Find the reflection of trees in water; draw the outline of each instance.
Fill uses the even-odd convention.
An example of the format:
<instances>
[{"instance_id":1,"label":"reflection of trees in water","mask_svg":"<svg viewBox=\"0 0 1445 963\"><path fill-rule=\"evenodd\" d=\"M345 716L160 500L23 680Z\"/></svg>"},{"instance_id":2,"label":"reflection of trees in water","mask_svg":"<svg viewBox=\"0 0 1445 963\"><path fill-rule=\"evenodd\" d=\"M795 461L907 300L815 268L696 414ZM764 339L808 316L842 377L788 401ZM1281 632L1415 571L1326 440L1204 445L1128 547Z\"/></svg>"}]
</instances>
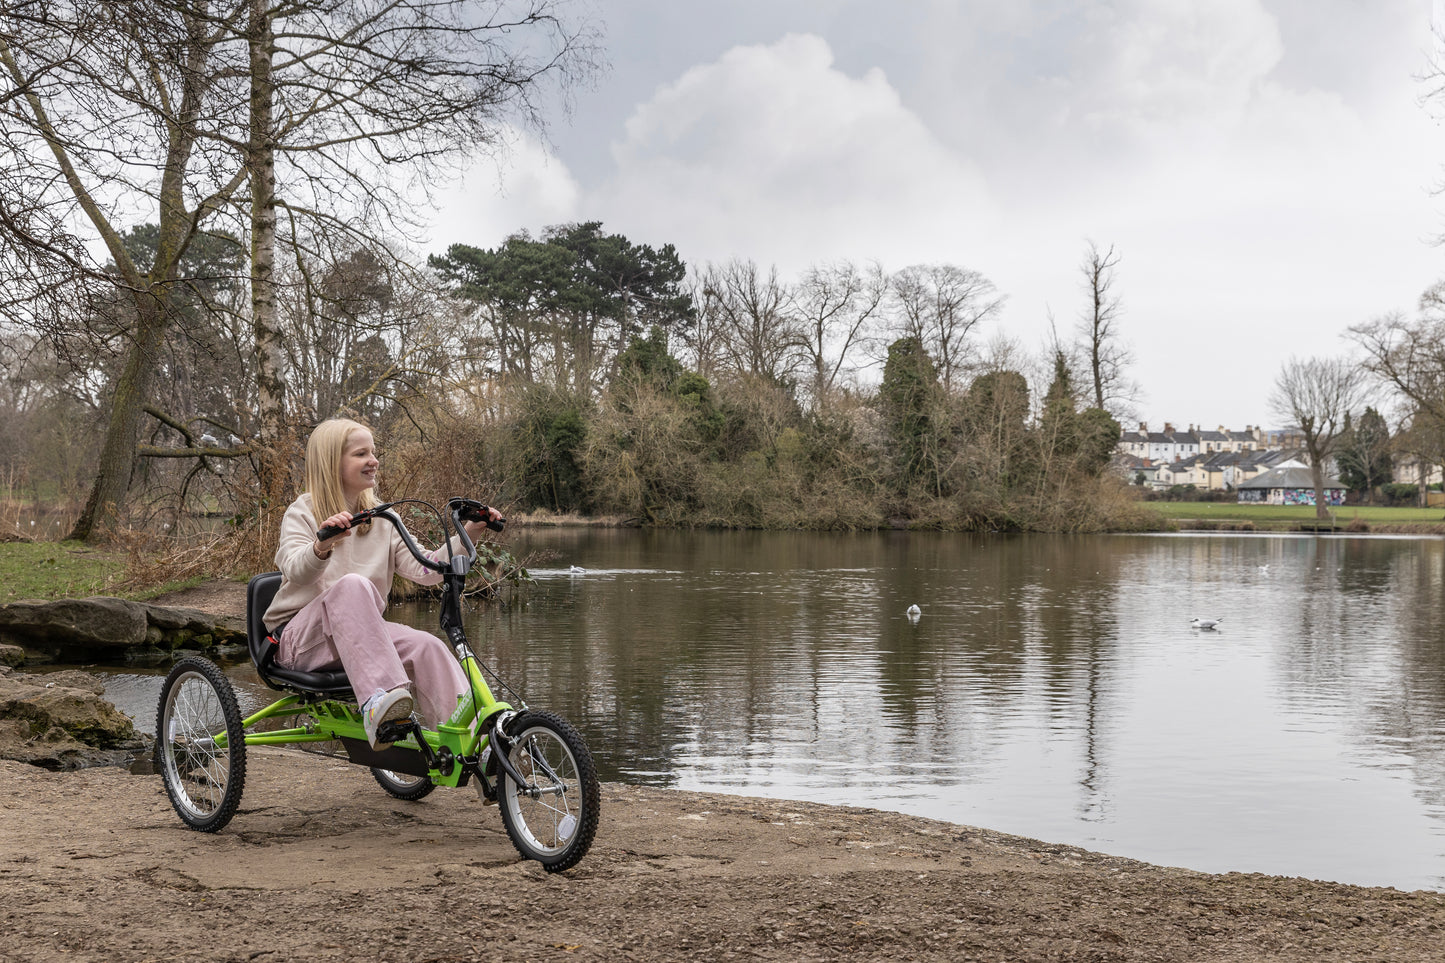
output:
<instances>
[{"instance_id":1,"label":"reflection of trees in water","mask_svg":"<svg viewBox=\"0 0 1445 963\"><path fill-rule=\"evenodd\" d=\"M1440 593L1445 580L1445 545L1434 539L1323 539L1309 540L1314 554L1308 570L1314 577L1301 582L1294 618L1282 620L1279 669L1283 699L1300 712L1317 712L1324 708L1344 716L1352 739L1364 756L1380 758L1382 767L1394 767L1402 757L1408 761L1416 798L1439 811L1445 811L1445 643L1445 610Z\"/></svg>"},{"instance_id":2,"label":"reflection of trees in water","mask_svg":"<svg viewBox=\"0 0 1445 963\"><path fill-rule=\"evenodd\" d=\"M1191 615L1224 615L1226 628L1244 626L1274 640L1284 699L1307 711L1322 699L1356 708L1361 746L1406 746L1425 786L1445 786L1445 750L1432 730L1445 714L1445 653L1440 645L1442 545L1435 542L1327 539L978 537L908 533L858 536L604 532L575 533L557 541L559 568L574 561L618 571L550 581L509 612L488 610L478 644L533 703L563 710L591 736L605 772L647 770L661 781L689 756L752 785L764 784L777 766L796 767L796 778L857 783L846 767L886 774L901 767L941 783L985 777L1020 728L1044 733L1044 751L1067 751L1077 774L1079 818L1107 816L1110 737L1125 717L1123 666L1154 642L1208 642L1186 628ZM913 625L903 611L916 601L925 615ZM1390 642L1363 647L1358 639L1383 637Z\"/></svg>"},{"instance_id":3,"label":"reflection of trees in water","mask_svg":"<svg viewBox=\"0 0 1445 963\"><path fill-rule=\"evenodd\" d=\"M983 773L1007 743L1011 721L1047 714L1044 728L1079 747L1080 812L1096 818L1103 805L1103 753L1116 631L1114 589L1120 556L1104 539L1004 538L907 533L861 536L594 532L564 536L554 545L560 565L601 556L619 574L595 575L601 582L552 581L511 612L489 611L479 638L507 677L535 704L557 707L590 733L606 733L610 743L596 747L605 772L638 768L666 774L682 756L734 760L742 783L755 756L774 764L779 754L823 774L851 766L884 772L901 767L948 783ZM917 625L907 621L903 610L916 601L926 612Z\"/></svg>"},{"instance_id":4,"label":"reflection of trees in water","mask_svg":"<svg viewBox=\"0 0 1445 963\"><path fill-rule=\"evenodd\" d=\"M900 540L878 575L887 597L923 604L925 615L916 626L898 618L879 624L879 650L883 683L883 713L913 740L928 740L942 762L964 775L984 772L1004 746L1012 721L1044 712L1050 739L1079 742L1080 818L1101 819L1106 805L1103 759L1106 736L1104 729L1117 633L1115 594L1119 553L1100 539L1020 537L959 543L957 538L914 538ZM929 616L932 610L964 613L949 624Z\"/></svg>"}]
</instances>

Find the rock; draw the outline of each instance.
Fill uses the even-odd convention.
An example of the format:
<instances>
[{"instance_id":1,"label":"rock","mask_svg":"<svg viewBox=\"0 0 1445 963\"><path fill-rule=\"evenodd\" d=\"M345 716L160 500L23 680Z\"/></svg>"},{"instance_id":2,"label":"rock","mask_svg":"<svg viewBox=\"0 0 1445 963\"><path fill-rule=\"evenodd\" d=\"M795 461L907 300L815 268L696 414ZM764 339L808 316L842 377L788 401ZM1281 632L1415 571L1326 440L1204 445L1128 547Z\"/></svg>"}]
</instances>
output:
<instances>
[{"instance_id":1,"label":"rock","mask_svg":"<svg viewBox=\"0 0 1445 963\"><path fill-rule=\"evenodd\" d=\"M13 672L0 677L0 757L63 771L99 765L126 765L137 755L147 750L148 738L136 734L132 721L101 696L103 686L99 679L77 670L69 670L42 677Z\"/></svg>"},{"instance_id":2,"label":"rock","mask_svg":"<svg viewBox=\"0 0 1445 963\"><path fill-rule=\"evenodd\" d=\"M166 652L184 646L206 649L215 646L246 645L245 620L234 616L212 615L199 610L155 605L105 597L44 602L17 602L0 608L0 642L11 642L34 651L120 649L130 652ZM0 664L5 662L4 650L14 647L0 645Z\"/></svg>"},{"instance_id":3,"label":"rock","mask_svg":"<svg viewBox=\"0 0 1445 963\"><path fill-rule=\"evenodd\" d=\"M23 648L13 645L0 644L0 665L7 666L17 666L21 664L25 661L25 652Z\"/></svg>"},{"instance_id":4,"label":"rock","mask_svg":"<svg viewBox=\"0 0 1445 963\"><path fill-rule=\"evenodd\" d=\"M204 649L224 645L246 645L246 630L243 618L215 615L196 609L143 604L148 624L148 631L158 630L161 636L160 647L171 650L185 643Z\"/></svg>"},{"instance_id":5,"label":"rock","mask_svg":"<svg viewBox=\"0 0 1445 963\"><path fill-rule=\"evenodd\" d=\"M17 602L0 608L0 640L31 646L73 646L125 648L144 642L148 622L146 608L138 604L117 598L98 597L83 600L65 599L48 602Z\"/></svg>"},{"instance_id":6,"label":"rock","mask_svg":"<svg viewBox=\"0 0 1445 963\"><path fill-rule=\"evenodd\" d=\"M77 689L89 692L95 695L104 695L104 683L97 677L87 672L80 670L72 669L49 673L41 677L34 677L36 681L47 688L62 687Z\"/></svg>"}]
</instances>

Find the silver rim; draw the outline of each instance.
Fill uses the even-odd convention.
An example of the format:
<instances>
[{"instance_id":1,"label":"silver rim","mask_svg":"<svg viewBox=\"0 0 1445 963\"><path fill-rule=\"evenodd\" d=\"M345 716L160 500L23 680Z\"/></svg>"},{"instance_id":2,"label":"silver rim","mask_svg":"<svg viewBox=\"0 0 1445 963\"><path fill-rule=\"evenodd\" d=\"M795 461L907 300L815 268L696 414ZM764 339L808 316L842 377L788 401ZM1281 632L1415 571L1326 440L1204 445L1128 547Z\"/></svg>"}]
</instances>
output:
<instances>
[{"instance_id":1,"label":"silver rim","mask_svg":"<svg viewBox=\"0 0 1445 963\"><path fill-rule=\"evenodd\" d=\"M401 791L408 791L417 787L428 779L427 777L381 769L377 771Z\"/></svg>"},{"instance_id":2,"label":"silver rim","mask_svg":"<svg viewBox=\"0 0 1445 963\"><path fill-rule=\"evenodd\" d=\"M515 741L509 758L527 781L527 786L519 788L510 778L503 778L506 805L515 817L516 827L532 847L547 856L559 854L568 848L580 828L582 791L576 760L564 742L550 728L536 727L524 731Z\"/></svg>"},{"instance_id":3,"label":"silver rim","mask_svg":"<svg viewBox=\"0 0 1445 963\"><path fill-rule=\"evenodd\" d=\"M158 735L164 742L163 762L167 784L175 790L174 798L194 819L203 820L214 814L220 807L231 778L231 751L217 744L215 736L226 734L227 724L219 696L208 680L198 673L188 672L178 678L169 692L162 719L162 730Z\"/></svg>"}]
</instances>

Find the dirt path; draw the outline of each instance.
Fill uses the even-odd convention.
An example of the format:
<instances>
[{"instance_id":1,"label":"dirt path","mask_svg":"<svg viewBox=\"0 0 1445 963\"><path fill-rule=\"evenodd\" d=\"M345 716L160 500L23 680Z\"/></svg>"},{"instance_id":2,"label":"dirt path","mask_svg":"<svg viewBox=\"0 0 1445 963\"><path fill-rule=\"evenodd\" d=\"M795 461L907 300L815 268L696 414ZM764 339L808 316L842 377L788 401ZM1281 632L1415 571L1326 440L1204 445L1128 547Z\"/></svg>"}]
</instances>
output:
<instances>
[{"instance_id":1,"label":"dirt path","mask_svg":"<svg viewBox=\"0 0 1445 963\"><path fill-rule=\"evenodd\" d=\"M608 785L595 849L574 871L551 877L516 856L494 810L465 790L442 790L411 804L386 797L364 770L327 757L274 748L251 750L242 809L227 829L212 836L185 829L169 806L159 779L110 768L60 774L0 761L0 961L204 961L565 959L614 960L1439 960L1445 957L1445 896L1237 874L1214 876L1163 868L892 813Z\"/></svg>"}]
</instances>

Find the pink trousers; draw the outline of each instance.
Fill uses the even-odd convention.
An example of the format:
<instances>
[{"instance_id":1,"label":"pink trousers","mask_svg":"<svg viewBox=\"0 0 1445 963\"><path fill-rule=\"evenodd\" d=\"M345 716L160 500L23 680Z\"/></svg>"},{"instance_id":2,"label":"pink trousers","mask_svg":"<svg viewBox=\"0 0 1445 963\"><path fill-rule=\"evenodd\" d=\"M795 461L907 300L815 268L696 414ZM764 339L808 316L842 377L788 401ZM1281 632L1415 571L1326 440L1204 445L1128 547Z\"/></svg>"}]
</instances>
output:
<instances>
[{"instance_id":1,"label":"pink trousers","mask_svg":"<svg viewBox=\"0 0 1445 963\"><path fill-rule=\"evenodd\" d=\"M364 702L378 689L388 691L413 682L413 694L424 721L434 726L449 719L468 684L458 662L442 639L421 630L384 620L385 601L371 581L360 575L347 573L303 608L285 625L276 659L282 667L305 671L344 668L359 701Z\"/></svg>"}]
</instances>

